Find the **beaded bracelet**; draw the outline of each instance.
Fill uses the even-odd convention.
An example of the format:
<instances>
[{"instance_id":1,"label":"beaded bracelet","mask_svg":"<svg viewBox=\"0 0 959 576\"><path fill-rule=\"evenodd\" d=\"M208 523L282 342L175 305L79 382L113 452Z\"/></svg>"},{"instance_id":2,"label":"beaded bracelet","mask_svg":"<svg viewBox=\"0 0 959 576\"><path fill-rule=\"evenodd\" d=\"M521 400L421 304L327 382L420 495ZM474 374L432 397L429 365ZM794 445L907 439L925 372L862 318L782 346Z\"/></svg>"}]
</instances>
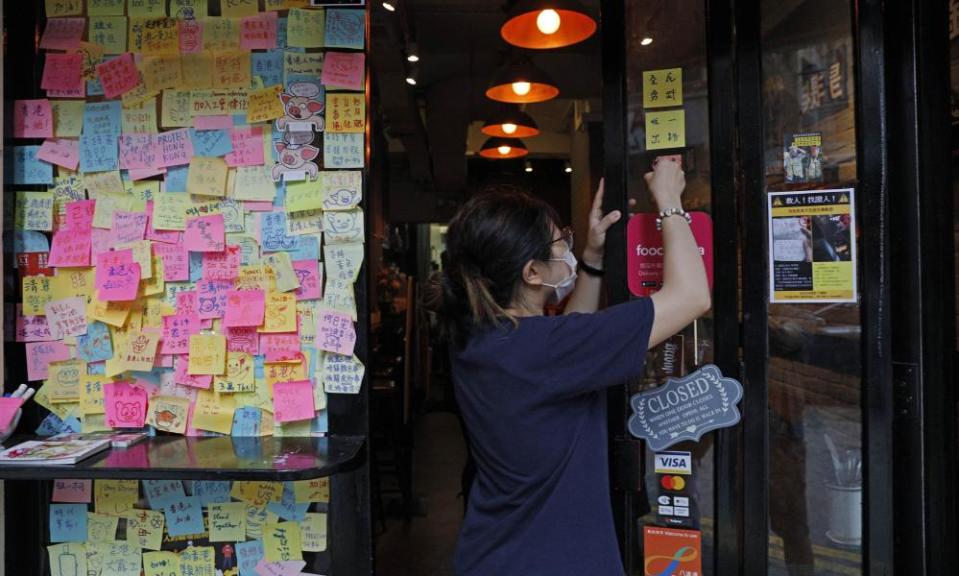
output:
<instances>
[{"instance_id":1,"label":"beaded bracelet","mask_svg":"<svg viewBox=\"0 0 959 576\"><path fill-rule=\"evenodd\" d=\"M659 214L656 220L656 229L661 232L662 228L662 223L665 218L676 215L680 215L686 220L687 224L691 224L691 215L681 208L669 208L659 212Z\"/></svg>"}]
</instances>

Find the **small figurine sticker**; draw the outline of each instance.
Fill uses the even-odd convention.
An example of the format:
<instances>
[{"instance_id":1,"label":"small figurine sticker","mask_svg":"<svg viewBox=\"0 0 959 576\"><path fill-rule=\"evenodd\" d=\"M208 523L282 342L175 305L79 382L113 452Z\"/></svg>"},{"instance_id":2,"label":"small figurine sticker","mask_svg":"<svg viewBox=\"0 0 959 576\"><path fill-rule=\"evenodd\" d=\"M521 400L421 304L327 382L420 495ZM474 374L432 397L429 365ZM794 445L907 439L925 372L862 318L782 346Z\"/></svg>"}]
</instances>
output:
<instances>
[{"instance_id":1,"label":"small figurine sticker","mask_svg":"<svg viewBox=\"0 0 959 576\"><path fill-rule=\"evenodd\" d=\"M325 103L316 99L321 91L318 85L308 82L295 82L288 87L286 92L280 93L280 98L284 105L285 115L276 120L276 128L282 132L288 131L301 132L312 130L319 132L325 131L325 119L323 115L325 111Z\"/></svg>"},{"instance_id":2,"label":"small figurine sticker","mask_svg":"<svg viewBox=\"0 0 959 576\"><path fill-rule=\"evenodd\" d=\"M275 182L281 181L286 173L305 173L311 181L315 181L318 175L319 167L313 160L317 158L320 151L317 147L310 145L303 145L297 146L288 144L284 141L275 141L274 144L279 160L273 167L272 176Z\"/></svg>"}]
</instances>

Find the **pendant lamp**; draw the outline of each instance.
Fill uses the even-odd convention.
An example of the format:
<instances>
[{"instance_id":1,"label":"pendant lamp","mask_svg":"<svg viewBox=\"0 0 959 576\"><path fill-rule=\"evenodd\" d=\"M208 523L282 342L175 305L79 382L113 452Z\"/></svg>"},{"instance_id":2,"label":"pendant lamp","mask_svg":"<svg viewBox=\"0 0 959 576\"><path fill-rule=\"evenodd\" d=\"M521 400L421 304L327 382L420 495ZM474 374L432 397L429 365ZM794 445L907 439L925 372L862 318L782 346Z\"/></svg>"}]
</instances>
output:
<instances>
[{"instance_id":1,"label":"pendant lamp","mask_svg":"<svg viewBox=\"0 0 959 576\"><path fill-rule=\"evenodd\" d=\"M484 158L497 160L502 159L510 159L519 158L527 155L528 151L525 145L521 140L513 138L504 138L494 137L487 140L483 145L479 154Z\"/></svg>"},{"instance_id":2,"label":"pendant lamp","mask_svg":"<svg viewBox=\"0 0 959 576\"><path fill-rule=\"evenodd\" d=\"M481 130L485 134L492 137L513 138L525 138L537 136L540 132L536 123L530 115L518 109L509 109L497 114L491 119L484 124Z\"/></svg>"},{"instance_id":3,"label":"pendant lamp","mask_svg":"<svg viewBox=\"0 0 959 576\"><path fill-rule=\"evenodd\" d=\"M534 65L528 57L518 57L495 72L486 92L486 96L493 100L510 103L532 103L546 101L558 96L560 91L544 71Z\"/></svg>"},{"instance_id":4,"label":"pendant lamp","mask_svg":"<svg viewBox=\"0 0 959 576\"><path fill-rule=\"evenodd\" d=\"M582 42L594 34L597 28L597 22L583 5L576 0L521 0L509 14L507 22L501 27L501 36L508 43L525 49L550 49L568 46Z\"/></svg>"}]
</instances>

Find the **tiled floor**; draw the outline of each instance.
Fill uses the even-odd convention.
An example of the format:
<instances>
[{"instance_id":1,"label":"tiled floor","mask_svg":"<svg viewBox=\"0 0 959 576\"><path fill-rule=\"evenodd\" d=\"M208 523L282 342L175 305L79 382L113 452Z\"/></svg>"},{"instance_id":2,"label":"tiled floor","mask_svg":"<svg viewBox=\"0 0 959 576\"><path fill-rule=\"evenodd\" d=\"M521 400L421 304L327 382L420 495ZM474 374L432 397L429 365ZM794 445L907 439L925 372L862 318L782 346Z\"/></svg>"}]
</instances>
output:
<instances>
[{"instance_id":1,"label":"tiled floor","mask_svg":"<svg viewBox=\"0 0 959 576\"><path fill-rule=\"evenodd\" d=\"M414 466L414 492L420 495L424 504L425 516L415 516L406 527L402 518L387 517L385 532L378 536L376 548L376 576L453 576L452 557L462 516L463 502L459 496L461 472L465 463L466 455L458 421L455 415L449 412L429 412L419 417L415 433ZM381 530L380 524L376 520L376 529Z\"/></svg>"}]
</instances>

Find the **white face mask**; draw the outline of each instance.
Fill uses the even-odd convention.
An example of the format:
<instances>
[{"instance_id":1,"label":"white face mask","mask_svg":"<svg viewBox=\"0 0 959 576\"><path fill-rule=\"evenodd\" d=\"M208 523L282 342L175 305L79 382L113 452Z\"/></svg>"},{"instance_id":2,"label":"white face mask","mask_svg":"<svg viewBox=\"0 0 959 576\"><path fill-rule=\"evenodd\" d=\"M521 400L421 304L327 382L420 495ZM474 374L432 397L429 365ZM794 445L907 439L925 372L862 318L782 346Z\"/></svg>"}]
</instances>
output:
<instances>
[{"instance_id":1,"label":"white face mask","mask_svg":"<svg viewBox=\"0 0 959 576\"><path fill-rule=\"evenodd\" d=\"M558 261L566 263L571 270L571 274L557 284L549 284L544 282L543 285L554 289L554 293L550 296L550 303L558 303L563 301L575 288L575 281L577 277L577 271L578 262L571 250L568 250L562 258L551 258L547 261Z\"/></svg>"}]
</instances>

